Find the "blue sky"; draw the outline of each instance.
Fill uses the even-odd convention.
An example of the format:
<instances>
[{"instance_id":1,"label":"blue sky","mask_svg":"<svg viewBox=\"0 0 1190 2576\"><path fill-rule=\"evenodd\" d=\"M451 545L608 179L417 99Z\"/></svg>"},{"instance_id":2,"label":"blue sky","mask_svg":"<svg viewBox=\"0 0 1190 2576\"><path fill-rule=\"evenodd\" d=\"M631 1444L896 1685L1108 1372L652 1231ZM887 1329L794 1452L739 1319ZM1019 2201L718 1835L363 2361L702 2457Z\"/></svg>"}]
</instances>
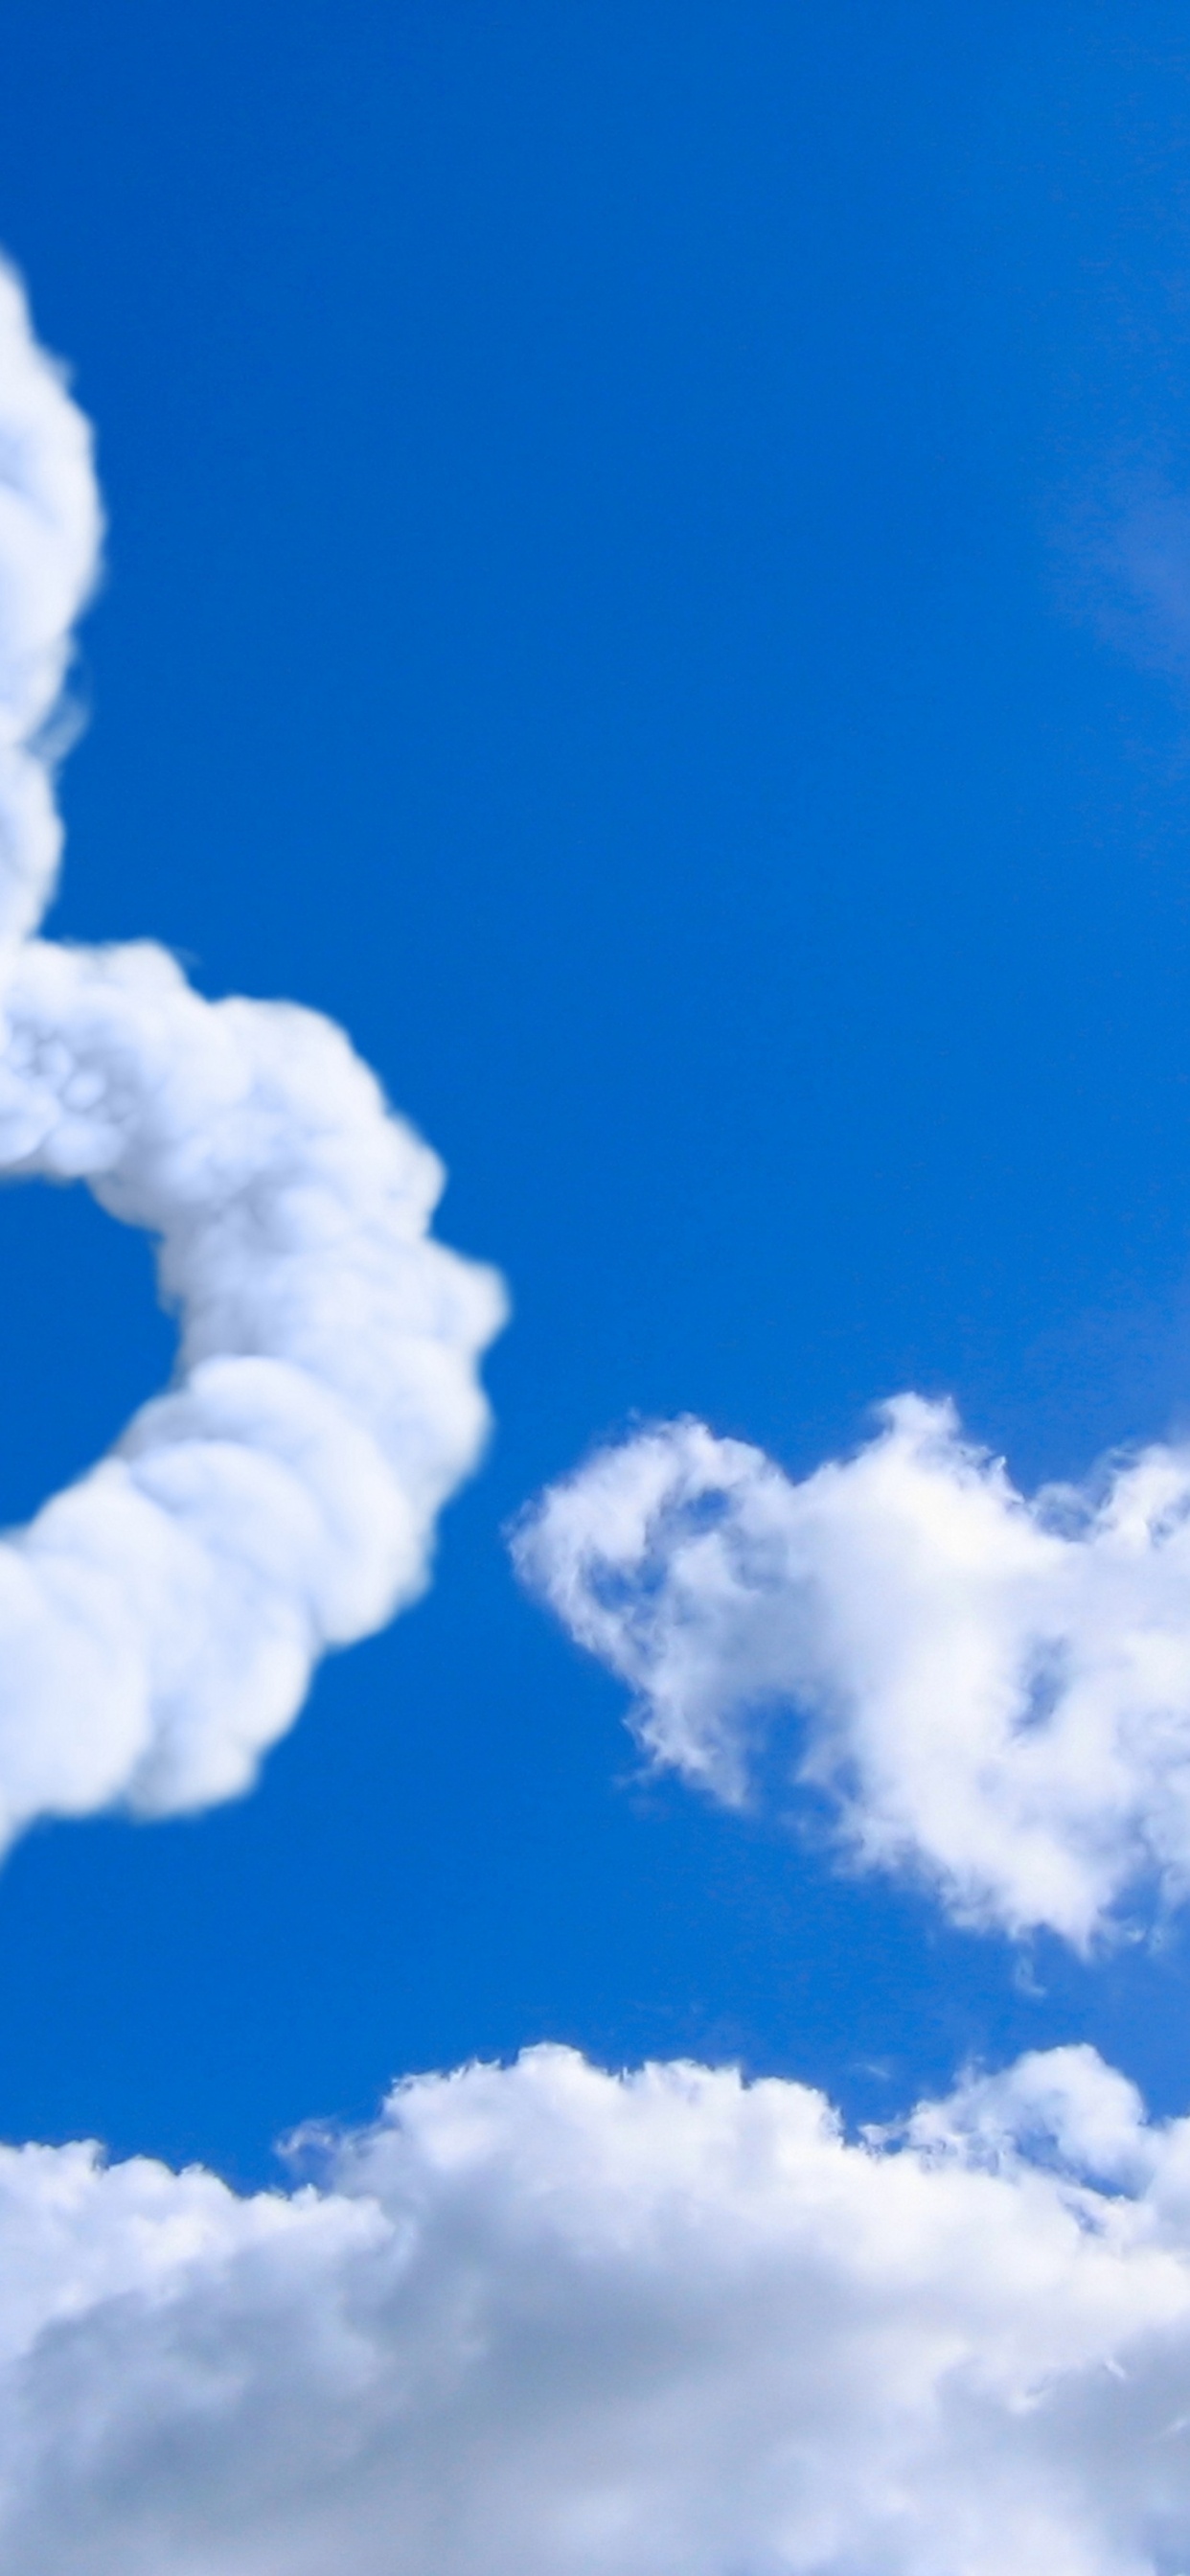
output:
<instances>
[{"instance_id":1,"label":"blue sky","mask_svg":"<svg viewBox=\"0 0 1190 2576\"><path fill-rule=\"evenodd\" d=\"M863 1434L870 1404L904 1386L950 1393L1026 1486L1177 1421L1188 1399L1185 1182L1189 603L1185 602L1188 59L1180 12L1152 7L446 6L79 7L12 0L0 113L0 233L97 429L110 528L108 582L85 628L81 683L93 720L62 781L69 845L55 938L160 937L206 991L292 996L333 1014L450 1166L443 1233L506 1272L516 1312L486 1371L498 1425L484 1470L445 1517L435 1589L385 1636L333 1659L251 1798L185 1823L47 1825L18 1846L0 1882L0 2130L14 2138L88 2136L263 2178L276 2135L312 2112L363 2117L393 2074L564 2038L609 2064L685 2052L821 2081L857 2116L889 2117L963 2061L1089 2037L1164 2109L1186 2107L1184 1933L1097 1965L951 1929L924 1895L837 1875L818 1831L727 1813L637 1770L618 1684L586 1663L513 1584L501 1531L527 1497L633 1418L693 1411L803 1473ZM6 1321L1 1506L18 1519L93 1457L170 1367L145 1249L76 1194L25 1189L0 1201Z\"/></svg>"}]
</instances>

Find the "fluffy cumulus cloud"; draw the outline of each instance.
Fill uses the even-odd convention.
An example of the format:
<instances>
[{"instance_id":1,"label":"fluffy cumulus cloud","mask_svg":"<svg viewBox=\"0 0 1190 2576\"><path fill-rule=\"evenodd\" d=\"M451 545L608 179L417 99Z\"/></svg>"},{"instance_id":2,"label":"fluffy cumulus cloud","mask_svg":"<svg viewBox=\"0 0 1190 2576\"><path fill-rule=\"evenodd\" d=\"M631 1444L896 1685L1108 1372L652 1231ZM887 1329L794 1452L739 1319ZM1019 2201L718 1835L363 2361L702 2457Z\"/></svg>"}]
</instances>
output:
<instances>
[{"instance_id":1,"label":"fluffy cumulus cloud","mask_svg":"<svg viewBox=\"0 0 1190 2576\"><path fill-rule=\"evenodd\" d=\"M428 1228L443 1176L435 1157L387 1107L376 1081L334 1025L296 1006L200 999L169 956L153 944L73 949L31 936L52 890L60 849L46 734L69 663L72 624L94 581L101 524L87 425L33 336L19 283L0 269L0 1173L85 1181L106 1210L157 1238L162 1289L180 1319L176 1385L136 1416L113 1454L0 1546L0 1844L38 1812L77 1813L118 1799L147 1814L193 1807L244 1788L264 1748L293 1720L319 1653L379 1627L423 1586L436 1511L476 1458L487 1422L475 1361L502 1318L502 1291L494 1275L434 1242Z\"/></svg>"},{"instance_id":2,"label":"fluffy cumulus cloud","mask_svg":"<svg viewBox=\"0 0 1190 2576\"><path fill-rule=\"evenodd\" d=\"M848 2576L1175 2576L1190 2551L1190 2122L1147 2126L1134 2090L1085 2047L1034 2056L918 2112L898 2138L846 2141L823 2098L799 2086L677 2064L615 2079L560 2048L399 2087L376 2126L328 2147L322 2186L240 2200L210 2175L133 2162L107 2170L87 2148L8 2150L0 2160L0 2556L21 2576L390 2576Z\"/></svg>"},{"instance_id":3,"label":"fluffy cumulus cloud","mask_svg":"<svg viewBox=\"0 0 1190 2576\"><path fill-rule=\"evenodd\" d=\"M1026 1501L998 1462L965 1442L950 1407L904 1397L887 1407L878 1438L796 1483L760 1452L689 1420L642 1431L548 1492L513 1539L521 1574L635 1693L634 1724L649 1754L729 1802L744 1799L776 1727L798 1719L795 1767L801 1782L835 1800L849 1849L869 1864L923 1871L959 1918L1018 1931L1045 1925L1082 1947L1110 1927L1129 1891L1147 1885L1174 1902L1190 1890L1190 1450L1153 1446L1083 1490L1055 1486Z\"/></svg>"}]
</instances>

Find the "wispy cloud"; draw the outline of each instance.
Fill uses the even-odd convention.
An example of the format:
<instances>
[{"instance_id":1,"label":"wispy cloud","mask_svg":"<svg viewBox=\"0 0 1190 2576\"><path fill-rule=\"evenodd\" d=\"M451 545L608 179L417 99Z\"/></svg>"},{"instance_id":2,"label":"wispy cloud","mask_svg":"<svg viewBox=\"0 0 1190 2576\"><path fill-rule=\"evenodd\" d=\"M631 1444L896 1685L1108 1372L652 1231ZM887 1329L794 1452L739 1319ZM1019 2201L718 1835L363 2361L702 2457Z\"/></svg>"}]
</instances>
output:
<instances>
[{"instance_id":1,"label":"wispy cloud","mask_svg":"<svg viewBox=\"0 0 1190 2576\"><path fill-rule=\"evenodd\" d=\"M1066 609L1094 627L1100 638L1144 668L1158 670L1183 682L1190 682L1190 494L1163 469L1152 464L1120 468L1069 514L1062 530L1059 552L1061 596Z\"/></svg>"},{"instance_id":2,"label":"wispy cloud","mask_svg":"<svg viewBox=\"0 0 1190 2576\"><path fill-rule=\"evenodd\" d=\"M232 1795L249 1784L262 1751L293 1719L321 1651L375 1630L423 1587L437 1510L476 1460L488 1422L475 1364L505 1312L500 1281L433 1240L428 1229L443 1177L437 1159L387 1107L375 1079L330 1022L294 1006L200 999L167 953L148 943L90 950L29 937L51 893L60 844L46 736L70 658L72 624L95 579L101 520L87 425L32 335L23 294L10 272L0 271L0 1173L85 1180L103 1207L159 1240L161 1288L181 1321L176 1385L135 1417L112 1455L0 1545L0 1845L35 1814L76 1814L117 1800L156 1815Z\"/></svg>"}]
</instances>

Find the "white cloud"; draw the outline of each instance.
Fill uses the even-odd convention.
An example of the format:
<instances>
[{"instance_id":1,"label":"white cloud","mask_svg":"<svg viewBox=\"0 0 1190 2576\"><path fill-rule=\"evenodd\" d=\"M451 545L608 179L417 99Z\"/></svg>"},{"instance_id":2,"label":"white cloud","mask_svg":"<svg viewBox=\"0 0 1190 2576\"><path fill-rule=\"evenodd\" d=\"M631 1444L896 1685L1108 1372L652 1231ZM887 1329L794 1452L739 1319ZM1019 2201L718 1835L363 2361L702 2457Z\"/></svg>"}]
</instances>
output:
<instances>
[{"instance_id":1,"label":"white cloud","mask_svg":"<svg viewBox=\"0 0 1190 2576\"><path fill-rule=\"evenodd\" d=\"M799 2085L673 2065L613 2079L559 2048L397 2088L379 2125L334 2148L324 2189L240 2200L210 2175L133 2162L107 2170L87 2148L6 2150L0 2157L0 2552L17 2576L386 2576L872 2576L1173 2576L1190 2550L1190 2122L1148 2127L1133 2089L1080 2047L1050 2052L922 2111L898 2140L847 2143L822 2098Z\"/></svg>"},{"instance_id":2,"label":"white cloud","mask_svg":"<svg viewBox=\"0 0 1190 2576\"><path fill-rule=\"evenodd\" d=\"M62 839L46 762L37 752L38 737L54 710L70 663L73 624L95 583L102 523L88 423L66 394L62 372L32 338L24 296L13 273L0 264L0 943L8 943L34 928L52 891Z\"/></svg>"},{"instance_id":3,"label":"white cloud","mask_svg":"<svg viewBox=\"0 0 1190 2576\"><path fill-rule=\"evenodd\" d=\"M293 1720L320 1652L375 1630L423 1587L437 1509L476 1460L488 1421L475 1361L503 1318L503 1291L494 1274L450 1253L427 1232L443 1176L435 1156L388 1110L375 1080L328 1021L288 1005L202 1000L159 947L70 948L28 937L52 889L60 836L44 752L45 728L69 662L71 624L93 583L101 522L87 426L32 336L20 286L0 268L0 1173L85 1180L105 1209L159 1238L162 1288L180 1315L181 1345L175 1389L136 1415L113 1455L0 1545L0 1844L38 1812L78 1813L119 1799L143 1813L164 1813L233 1794L249 1784L262 1751Z\"/></svg>"},{"instance_id":4,"label":"white cloud","mask_svg":"<svg viewBox=\"0 0 1190 2576\"><path fill-rule=\"evenodd\" d=\"M866 1864L924 1872L959 1918L1018 1931L1044 1924L1080 1946L1104 1931L1128 1890L1149 1881L1175 1902L1190 1890L1190 1450L1159 1446L1111 1469L1094 1489L1050 1488L1026 1502L999 1463L964 1442L950 1408L906 1397L887 1407L881 1435L853 1456L794 1483L758 1451L687 1420L641 1432L549 1491L513 1538L521 1575L637 1695L633 1723L649 1755L730 1802L742 1799L782 1711L798 1713L797 1777L835 1798L850 1849Z\"/></svg>"}]
</instances>

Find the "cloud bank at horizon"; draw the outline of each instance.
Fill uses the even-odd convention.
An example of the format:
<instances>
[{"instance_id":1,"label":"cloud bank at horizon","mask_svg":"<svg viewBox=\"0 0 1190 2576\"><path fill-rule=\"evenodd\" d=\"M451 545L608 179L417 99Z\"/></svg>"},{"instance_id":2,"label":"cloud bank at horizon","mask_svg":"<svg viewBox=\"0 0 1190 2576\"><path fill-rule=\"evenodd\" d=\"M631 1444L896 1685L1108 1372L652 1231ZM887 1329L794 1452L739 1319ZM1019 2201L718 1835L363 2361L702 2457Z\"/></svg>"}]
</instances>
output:
<instances>
[{"instance_id":1,"label":"cloud bank at horizon","mask_svg":"<svg viewBox=\"0 0 1190 2576\"><path fill-rule=\"evenodd\" d=\"M832 1799L848 1853L863 1864L921 1876L960 1921L1020 1934L1044 1925L1081 1949L1111 1933L1130 1893L1177 1904L1190 1892L1190 1448L1156 1444L1081 1489L1052 1486L1026 1501L998 1462L964 1440L951 1407L905 1396L885 1407L881 1433L854 1455L795 1483L758 1450L687 1420L644 1429L548 1490L513 1536L521 1577L634 1692L633 1727L650 1757L730 1804L745 1801L761 1764L797 1718L796 1779Z\"/></svg>"},{"instance_id":2,"label":"cloud bank at horizon","mask_svg":"<svg viewBox=\"0 0 1190 2576\"><path fill-rule=\"evenodd\" d=\"M180 1319L176 1384L137 1414L112 1454L0 1544L0 1847L37 1814L80 1814L118 1801L143 1814L168 1814L238 1793L252 1781L262 1752L292 1722L322 1652L376 1630L423 1588L437 1510L476 1461L488 1423L475 1363L505 1314L496 1274L450 1252L427 1232L444 1176L434 1154L387 1108L377 1082L331 1022L291 1005L201 999L159 946L68 947L31 936L52 894L61 845L47 734L69 665L73 625L95 582L102 524L88 426L33 336L20 282L0 266L0 1175L85 1181L105 1210L158 1238L161 1289Z\"/></svg>"},{"instance_id":3,"label":"cloud bank at horizon","mask_svg":"<svg viewBox=\"0 0 1190 2576\"><path fill-rule=\"evenodd\" d=\"M1004 2576L1174 2576L1190 2514L1190 2121L1150 2127L1134 2089L1085 2046L1038 2054L918 2111L898 2138L847 2141L823 2098L802 2085L677 2064L616 2078L557 2048L399 2085L375 2126L323 2145L323 2187L240 2199L208 2173L134 2161L109 2169L85 2146L0 2151L0 2553L30 2576L327 2576L610 2576Z\"/></svg>"}]
</instances>

